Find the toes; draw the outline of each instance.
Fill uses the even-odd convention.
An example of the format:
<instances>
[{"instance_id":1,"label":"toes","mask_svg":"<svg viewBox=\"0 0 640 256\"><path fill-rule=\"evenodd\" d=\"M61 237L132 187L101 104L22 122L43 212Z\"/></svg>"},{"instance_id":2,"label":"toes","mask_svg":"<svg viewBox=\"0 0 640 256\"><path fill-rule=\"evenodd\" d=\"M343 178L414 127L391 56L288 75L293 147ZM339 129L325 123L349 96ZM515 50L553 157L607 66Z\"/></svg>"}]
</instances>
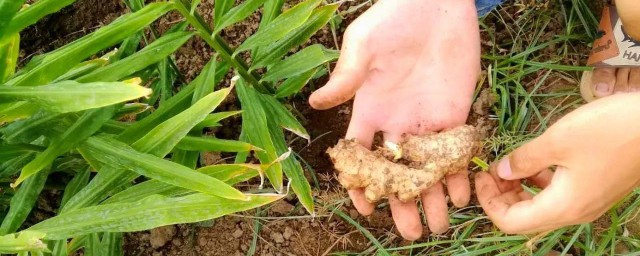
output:
<instances>
[{"instance_id":1,"label":"toes","mask_svg":"<svg viewBox=\"0 0 640 256\"><path fill-rule=\"evenodd\" d=\"M418 209L416 203L413 201L404 203L402 202L394 196L389 196L389 203L391 210L393 219L395 223L398 230L402 236L404 238L411 241L416 240L420 238L422 234L422 226Z\"/></svg>"},{"instance_id":2,"label":"toes","mask_svg":"<svg viewBox=\"0 0 640 256\"><path fill-rule=\"evenodd\" d=\"M630 70L629 77L629 91L632 92L640 92L640 68L633 68Z\"/></svg>"},{"instance_id":3,"label":"toes","mask_svg":"<svg viewBox=\"0 0 640 256\"><path fill-rule=\"evenodd\" d=\"M598 98L608 96L612 94L615 85L616 79L616 68L598 68L593 71L592 82L592 94Z\"/></svg>"},{"instance_id":4,"label":"toes","mask_svg":"<svg viewBox=\"0 0 640 256\"><path fill-rule=\"evenodd\" d=\"M628 92L629 90L629 78L630 68L618 68L616 74L616 80L613 92L616 93L621 93Z\"/></svg>"}]
</instances>

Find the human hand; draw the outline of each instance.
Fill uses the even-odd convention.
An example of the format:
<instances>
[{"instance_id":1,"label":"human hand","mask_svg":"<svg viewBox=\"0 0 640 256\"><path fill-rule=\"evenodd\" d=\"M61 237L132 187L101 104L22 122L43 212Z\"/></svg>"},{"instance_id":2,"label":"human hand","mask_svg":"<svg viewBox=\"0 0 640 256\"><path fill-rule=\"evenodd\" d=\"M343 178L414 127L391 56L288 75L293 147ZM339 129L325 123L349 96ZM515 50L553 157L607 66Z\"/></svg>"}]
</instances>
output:
<instances>
[{"instance_id":1,"label":"human hand","mask_svg":"<svg viewBox=\"0 0 640 256\"><path fill-rule=\"evenodd\" d=\"M500 230L506 233L528 234L553 230L565 226L594 221L635 188L640 181L640 92L614 95L587 104L567 115L552 126L542 135L517 149L506 157L492 165L490 173L477 173L475 182L477 195L481 205L488 216ZM535 196L523 190L520 183L523 178L544 189ZM548 169L552 166L556 166L555 173Z\"/></svg>"},{"instance_id":2,"label":"human hand","mask_svg":"<svg viewBox=\"0 0 640 256\"><path fill-rule=\"evenodd\" d=\"M430 131L438 131L463 125L467 118L480 68L480 48L479 29L474 1L468 0L448 1L426 0L381 0L372 7L349 26L344 36L341 56L329 82L310 97L310 105L317 109L327 109L341 104L355 96L352 115L346 137L356 139L366 147L371 148L375 131L383 131L385 141L398 142L404 134L423 134ZM449 228L448 213L443 184L438 183L421 195L429 229L435 233L443 233ZM402 203L394 196L389 196L389 202L393 217L399 231L404 238L414 240L422 235L421 219L415 202ZM467 169L446 177L447 187L451 200L455 206L462 207L468 204L470 196L470 187ZM376 207L366 200L362 190L350 190L349 194L357 210L364 215L370 215Z\"/></svg>"}]
</instances>

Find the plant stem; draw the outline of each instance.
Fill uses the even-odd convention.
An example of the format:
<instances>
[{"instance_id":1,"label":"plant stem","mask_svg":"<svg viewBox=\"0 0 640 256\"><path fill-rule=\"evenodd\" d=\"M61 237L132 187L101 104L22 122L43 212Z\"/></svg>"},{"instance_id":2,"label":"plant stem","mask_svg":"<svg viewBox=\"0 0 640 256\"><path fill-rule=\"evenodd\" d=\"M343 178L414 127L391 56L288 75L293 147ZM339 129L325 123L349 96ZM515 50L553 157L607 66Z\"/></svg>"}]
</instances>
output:
<instances>
[{"instance_id":1,"label":"plant stem","mask_svg":"<svg viewBox=\"0 0 640 256\"><path fill-rule=\"evenodd\" d=\"M250 72L247 64L237 56L233 57L233 50L224 39L217 35L213 35L213 31L211 28L198 13L190 14L190 4L185 2L187 0L177 0L175 1L177 9L195 29L201 38L207 42L220 56L231 64L244 79L250 83L259 91L263 93L272 93L272 91L261 83L258 75L254 72Z\"/></svg>"}]
</instances>

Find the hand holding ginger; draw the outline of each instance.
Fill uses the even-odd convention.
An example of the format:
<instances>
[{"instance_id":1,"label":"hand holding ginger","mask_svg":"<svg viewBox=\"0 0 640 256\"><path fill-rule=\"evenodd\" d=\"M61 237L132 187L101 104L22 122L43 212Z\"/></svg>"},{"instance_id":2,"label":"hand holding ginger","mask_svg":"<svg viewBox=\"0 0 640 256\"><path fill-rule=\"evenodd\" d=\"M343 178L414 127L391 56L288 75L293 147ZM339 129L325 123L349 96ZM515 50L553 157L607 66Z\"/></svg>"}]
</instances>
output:
<instances>
[{"instance_id":1,"label":"hand holding ginger","mask_svg":"<svg viewBox=\"0 0 640 256\"><path fill-rule=\"evenodd\" d=\"M341 184L348 189L364 188L366 199L372 203L384 197L395 194L403 202L413 200L426 190L449 174L453 174L465 169L473 156L480 146L480 137L478 132L473 126L463 126L439 133L430 133L420 136L409 136L395 149L382 149L371 152L353 140L340 140L336 146L327 150L339 174L338 178ZM408 165L393 161L400 159L408 161Z\"/></svg>"}]
</instances>

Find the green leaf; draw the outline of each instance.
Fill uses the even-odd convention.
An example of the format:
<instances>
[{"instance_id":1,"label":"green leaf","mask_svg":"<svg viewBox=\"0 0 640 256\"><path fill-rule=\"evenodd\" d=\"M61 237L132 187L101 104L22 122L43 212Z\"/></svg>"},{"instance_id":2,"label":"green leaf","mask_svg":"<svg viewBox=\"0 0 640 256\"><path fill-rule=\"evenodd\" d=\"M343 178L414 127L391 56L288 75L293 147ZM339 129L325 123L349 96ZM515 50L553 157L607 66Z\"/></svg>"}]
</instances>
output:
<instances>
[{"instance_id":1,"label":"green leaf","mask_svg":"<svg viewBox=\"0 0 640 256\"><path fill-rule=\"evenodd\" d=\"M135 148L145 152L160 156L168 153L185 135L195 126L200 122L222 102L230 92L230 88L225 88L210 94L204 98L200 100L190 108L183 112L164 122L152 130L144 137L132 145Z\"/></svg>"},{"instance_id":2,"label":"green leaf","mask_svg":"<svg viewBox=\"0 0 640 256\"><path fill-rule=\"evenodd\" d=\"M40 108L37 104L32 103L23 101L23 102L4 103L0 103L0 125L9 122L13 122L17 120L27 118L37 113Z\"/></svg>"},{"instance_id":3,"label":"green leaf","mask_svg":"<svg viewBox=\"0 0 640 256\"><path fill-rule=\"evenodd\" d=\"M293 48L298 46L308 41L314 33L327 24L337 9L338 5L335 4L324 6L316 9L304 24L280 40L260 49L261 54L257 56L252 64L252 69L256 69L270 65L289 52Z\"/></svg>"},{"instance_id":4,"label":"green leaf","mask_svg":"<svg viewBox=\"0 0 640 256\"><path fill-rule=\"evenodd\" d=\"M114 45L120 42L132 34L136 33L167 12L174 8L174 4L167 2L150 4L140 11L122 16L109 25L102 28L97 31L59 49L33 60L25 68L27 71L21 76L8 82L10 85L19 86L33 86L46 84L63 74L80 62L85 59L104 49ZM57 0L47 1L48 2L62 2Z\"/></svg>"},{"instance_id":5,"label":"green leaf","mask_svg":"<svg viewBox=\"0 0 640 256\"><path fill-rule=\"evenodd\" d=\"M34 4L19 12L14 16L10 23L2 33L0 33L0 44L8 37L2 35L10 35L18 33L25 28L35 23L47 15L58 11L64 7L69 5L75 2L75 0L38 0ZM23 2L25 1L18 0L17 2Z\"/></svg>"},{"instance_id":6,"label":"green leaf","mask_svg":"<svg viewBox=\"0 0 640 256\"><path fill-rule=\"evenodd\" d=\"M55 79L53 82L58 82L68 80L74 80L82 76L90 73L99 68L104 66L108 64L109 60L103 57L104 58L100 58L87 61L81 63L61 76Z\"/></svg>"},{"instance_id":7,"label":"green leaf","mask_svg":"<svg viewBox=\"0 0 640 256\"><path fill-rule=\"evenodd\" d=\"M246 0L241 4L229 10L225 15L220 18L220 23L216 26L213 35L217 34L223 29L229 26L245 19L257 10L266 0Z\"/></svg>"},{"instance_id":8,"label":"green leaf","mask_svg":"<svg viewBox=\"0 0 640 256\"><path fill-rule=\"evenodd\" d=\"M189 107L192 101L192 96L194 92L196 85L200 83L201 80L205 79L201 74L187 86L182 88L178 93L161 105L158 109L148 116L143 119L138 121L133 124L117 137L119 140L127 142L131 141L135 141L143 137L152 129L164 121L178 114ZM218 65L216 68L216 77L220 76L221 78L226 72L226 65Z\"/></svg>"},{"instance_id":9,"label":"green leaf","mask_svg":"<svg viewBox=\"0 0 640 256\"><path fill-rule=\"evenodd\" d=\"M9 160L0 164L0 178L2 178L6 179L11 178L16 174L19 172L22 167L23 166L34 158L35 154L36 153L27 153L10 160Z\"/></svg>"},{"instance_id":10,"label":"green leaf","mask_svg":"<svg viewBox=\"0 0 640 256\"><path fill-rule=\"evenodd\" d=\"M187 136L182 139L175 147L182 150L193 151L202 151L225 152L243 152L255 150L261 150L255 147L251 144L239 141L219 139L214 137L203 137Z\"/></svg>"},{"instance_id":11,"label":"green leaf","mask_svg":"<svg viewBox=\"0 0 640 256\"><path fill-rule=\"evenodd\" d=\"M20 38L19 34L15 34L9 38L5 44L0 43L0 84L1 84L8 80L15 72L16 67L19 55L19 48Z\"/></svg>"},{"instance_id":12,"label":"green leaf","mask_svg":"<svg viewBox=\"0 0 640 256\"><path fill-rule=\"evenodd\" d=\"M300 75L313 69L327 62L336 60L339 56L339 51L329 50L318 44L307 47L286 59L272 66L264 76L262 80L267 81L275 81Z\"/></svg>"},{"instance_id":13,"label":"green leaf","mask_svg":"<svg viewBox=\"0 0 640 256\"><path fill-rule=\"evenodd\" d=\"M292 157L282 160L282 168L290 181L290 185L300 202L310 214L314 215L314 202L310 184L309 183L304 175L304 171L298 161ZM283 131L273 119L269 119L269 130L278 153L283 154L289 150L286 143Z\"/></svg>"},{"instance_id":14,"label":"green leaf","mask_svg":"<svg viewBox=\"0 0 640 256\"><path fill-rule=\"evenodd\" d=\"M10 160L30 152L39 152L45 149L43 148L35 145L27 144L22 144L6 145L0 144L0 161L3 162Z\"/></svg>"},{"instance_id":15,"label":"green leaf","mask_svg":"<svg viewBox=\"0 0 640 256\"><path fill-rule=\"evenodd\" d=\"M260 28L260 30L247 39L236 49L235 54L260 46L266 45L281 39L293 30L301 26L310 16L315 7L317 7L321 2L321 0L307 0L289 9L269 23Z\"/></svg>"},{"instance_id":16,"label":"green leaf","mask_svg":"<svg viewBox=\"0 0 640 256\"><path fill-rule=\"evenodd\" d=\"M5 235L0 237L0 253L7 254L14 254L23 252L27 251L34 252L49 252L45 243L40 240L45 237L45 233L34 231L24 231L17 234L11 234Z\"/></svg>"},{"instance_id":17,"label":"green leaf","mask_svg":"<svg viewBox=\"0 0 640 256\"><path fill-rule=\"evenodd\" d=\"M139 86L136 81L126 82L98 82L82 84L72 81L65 81L44 86L28 87L0 87L0 100L27 101L34 102L51 111L63 113L72 112L101 107L135 99L149 95L151 93L150 89Z\"/></svg>"},{"instance_id":18,"label":"green leaf","mask_svg":"<svg viewBox=\"0 0 640 256\"><path fill-rule=\"evenodd\" d=\"M222 112L214 113L209 115L201 122L197 125L195 129L197 130L201 130L206 127L213 127L220 126L219 122L222 120L238 114L242 113L242 111L225 111L227 112Z\"/></svg>"},{"instance_id":19,"label":"green leaf","mask_svg":"<svg viewBox=\"0 0 640 256\"><path fill-rule=\"evenodd\" d=\"M26 180L22 186L18 188L15 194L11 199L9 211L3 220L0 229L0 234L3 235L16 232L18 229L27 218L35 204L37 199L41 192L48 177L49 172L48 170L39 173L31 178Z\"/></svg>"},{"instance_id":20,"label":"green leaf","mask_svg":"<svg viewBox=\"0 0 640 256\"><path fill-rule=\"evenodd\" d=\"M123 143L112 139L96 137L90 137L81 147L87 152L103 163L133 171L141 175L158 180L165 183L212 195L238 200L245 200L246 196L241 192L230 186L216 179L197 172L181 165L149 154L141 153Z\"/></svg>"},{"instance_id":21,"label":"green leaf","mask_svg":"<svg viewBox=\"0 0 640 256\"><path fill-rule=\"evenodd\" d=\"M214 55L209 63L205 66L200 75L202 78L194 82L196 87L192 100L192 104L194 104L198 101L215 90L215 86L221 81L228 71L229 67L228 63L225 62L221 63L217 63L216 58L218 56ZM217 67L220 66L220 68Z\"/></svg>"},{"instance_id":22,"label":"green leaf","mask_svg":"<svg viewBox=\"0 0 640 256\"><path fill-rule=\"evenodd\" d=\"M89 207L65 213L39 223L29 228L29 230L42 232L48 235L44 238L49 240L63 239L96 232L132 232L151 229L157 227L180 223L190 223L217 218L232 213L252 209L275 201L283 197L280 195L265 194L261 195L249 195L247 201L232 200L198 193L193 195L175 198L169 198L161 196L152 196L139 201L128 203L118 203Z\"/></svg>"},{"instance_id":23,"label":"green leaf","mask_svg":"<svg viewBox=\"0 0 640 256\"><path fill-rule=\"evenodd\" d=\"M277 88L275 96L277 98L284 98L292 95L299 92L314 76L318 71L318 67L296 76L294 76L286 80Z\"/></svg>"},{"instance_id":24,"label":"green leaf","mask_svg":"<svg viewBox=\"0 0 640 256\"><path fill-rule=\"evenodd\" d=\"M134 202L155 194L171 197L188 194L191 191L155 180L149 180L131 187L114 195L102 203L103 204L130 202ZM234 185L240 182L245 181L251 178L258 176L260 171L260 165L240 164L224 164L222 165L214 165L201 168L197 170L197 171L222 181L230 185Z\"/></svg>"},{"instance_id":25,"label":"green leaf","mask_svg":"<svg viewBox=\"0 0 640 256\"><path fill-rule=\"evenodd\" d=\"M267 116L260 102L260 95L255 89L246 85L243 79L238 81L237 89L237 93L240 100L243 111L242 129L250 143L265 150L256 152L257 157L264 163L270 163L275 161L278 156L274 143L269 134L267 123ZM282 165L279 162L266 170L266 176L277 191L282 191L283 183Z\"/></svg>"},{"instance_id":26,"label":"green leaf","mask_svg":"<svg viewBox=\"0 0 640 256\"><path fill-rule=\"evenodd\" d=\"M90 110L86 112L70 127L58 138L53 141L45 151L37 155L36 158L24 167L19 177L14 183L15 187L27 178L41 170L52 163L58 156L74 148L87 138L99 130L102 125L114 115L115 111L119 106L113 105L105 108Z\"/></svg>"},{"instance_id":27,"label":"green leaf","mask_svg":"<svg viewBox=\"0 0 640 256\"><path fill-rule=\"evenodd\" d=\"M59 256L68 256L67 247L67 241L65 240L58 240L57 242L56 240L52 253L52 255ZM44 233L43 236L44 238Z\"/></svg>"},{"instance_id":28,"label":"green leaf","mask_svg":"<svg viewBox=\"0 0 640 256\"><path fill-rule=\"evenodd\" d=\"M57 123L64 116L61 114L55 114L45 111L41 111L30 118L14 122L4 128L0 129L0 133L5 135L1 138L10 144L23 143L30 143L42 135L42 130L53 125L53 123Z\"/></svg>"},{"instance_id":29,"label":"green leaf","mask_svg":"<svg viewBox=\"0 0 640 256\"><path fill-rule=\"evenodd\" d=\"M61 209L68 201L68 200L76 194L84 187L88 184L90 177L91 172L91 168L85 168L80 171L71 179L65 188L63 196L61 202Z\"/></svg>"},{"instance_id":30,"label":"green leaf","mask_svg":"<svg viewBox=\"0 0 640 256\"><path fill-rule=\"evenodd\" d=\"M282 128L283 128L309 141L310 141L310 136L306 130L298 121L278 100L273 97L269 95L259 94L260 98L260 101L264 107L265 114L270 117L269 120L272 121Z\"/></svg>"},{"instance_id":31,"label":"green leaf","mask_svg":"<svg viewBox=\"0 0 640 256\"><path fill-rule=\"evenodd\" d=\"M93 233L89 234L86 241L85 242L85 246L83 251L84 255L89 256L97 256L102 255L100 251L100 239L98 235L98 233Z\"/></svg>"},{"instance_id":32,"label":"green leaf","mask_svg":"<svg viewBox=\"0 0 640 256\"><path fill-rule=\"evenodd\" d=\"M284 3L284 0L267 0L264 4L263 11L259 28L259 31L265 27L269 24L277 17L281 14L282 7Z\"/></svg>"},{"instance_id":33,"label":"green leaf","mask_svg":"<svg viewBox=\"0 0 640 256\"><path fill-rule=\"evenodd\" d=\"M15 15L21 8L25 1L23 0L0 0L0 35L5 35L5 30Z\"/></svg>"},{"instance_id":34,"label":"green leaf","mask_svg":"<svg viewBox=\"0 0 640 256\"><path fill-rule=\"evenodd\" d=\"M98 69L77 79L78 82L92 82L99 81L108 82L117 81L145 68L153 64L163 60L168 56L174 52L187 41L192 37L193 33L185 32L176 32L165 35L152 43L140 51L124 59L118 61L114 63Z\"/></svg>"},{"instance_id":35,"label":"green leaf","mask_svg":"<svg viewBox=\"0 0 640 256\"><path fill-rule=\"evenodd\" d=\"M103 235L103 237L101 243L102 254L100 255L119 256L124 255L123 248L122 250L123 244L123 233L107 233Z\"/></svg>"},{"instance_id":36,"label":"green leaf","mask_svg":"<svg viewBox=\"0 0 640 256\"><path fill-rule=\"evenodd\" d=\"M235 1L233 0L215 0L214 7L214 26L217 27L221 24L224 15L232 8Z\"/></svg>"}]
</instances>

